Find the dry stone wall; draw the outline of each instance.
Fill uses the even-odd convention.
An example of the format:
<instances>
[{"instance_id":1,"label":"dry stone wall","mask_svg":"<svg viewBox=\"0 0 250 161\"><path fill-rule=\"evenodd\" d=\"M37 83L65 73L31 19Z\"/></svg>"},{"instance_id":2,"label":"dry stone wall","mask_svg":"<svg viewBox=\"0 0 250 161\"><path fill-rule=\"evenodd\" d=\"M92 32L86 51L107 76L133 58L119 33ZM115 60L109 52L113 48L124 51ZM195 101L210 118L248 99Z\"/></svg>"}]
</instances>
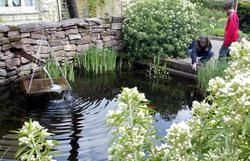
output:
<instances>
[{"instance_id":1,"label":"dry stone wall","mask_svg":"<svg viewBox=\"0 0 250 161\"><path fill-rule=\"evenodd\" d=\"M121 50L121 31L122 17L112 17L110 18L100 19L96 18L82 19L72 19L54 23L41 23L23 24L15 26L0 26L0 85L4 85L13 82L21 80L30 75L35 66L34 64L20 55L11 52L10 49L13 47L22 49L33 56L45 60L51 53L50 46L54 55L59 62L63 62L65 59L72 60L76 54L83 54L87 49L93 45L95 45L99 48L111 48L117 51ZM44 36L46 37L47 41L40 38ZM40 47L40 51L38 52L39 47Z\"/></svg>"}]
</instances>

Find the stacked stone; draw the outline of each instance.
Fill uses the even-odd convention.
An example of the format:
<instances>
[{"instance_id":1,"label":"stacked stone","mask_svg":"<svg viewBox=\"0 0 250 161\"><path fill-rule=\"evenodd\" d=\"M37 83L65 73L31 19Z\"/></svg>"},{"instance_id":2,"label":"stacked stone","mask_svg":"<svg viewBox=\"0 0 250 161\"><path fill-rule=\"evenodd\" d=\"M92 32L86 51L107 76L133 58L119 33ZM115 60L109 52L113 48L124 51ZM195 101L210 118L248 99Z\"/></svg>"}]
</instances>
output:
<instances>
[{"instance_id":1,"label":"stacked stone","mask_svg":"<svg viewBox=\"0 0 250 161\"><path fill-rule=\"evenodd\" d=\"M20 55L10 52L10 48L13 46L17 48L22 48L27 53L37 58L44 60L50 56L51 52L50 47L51 47L53 54L61 64L66 59L70 62L76 54L82 54L93 45L95 45L99 48L111 48L116 51L120 51L122 47L121 34L122 17L113 17L101 19L96 18L82 19L72 19L66 20L56 23L39 23L25 24L14 26L0 26L0 85L8 84L12 82L24 79L31 74L31 72L35 65ZM41 38L46 37L46 40Z\"/></svg>"}]
</instances>

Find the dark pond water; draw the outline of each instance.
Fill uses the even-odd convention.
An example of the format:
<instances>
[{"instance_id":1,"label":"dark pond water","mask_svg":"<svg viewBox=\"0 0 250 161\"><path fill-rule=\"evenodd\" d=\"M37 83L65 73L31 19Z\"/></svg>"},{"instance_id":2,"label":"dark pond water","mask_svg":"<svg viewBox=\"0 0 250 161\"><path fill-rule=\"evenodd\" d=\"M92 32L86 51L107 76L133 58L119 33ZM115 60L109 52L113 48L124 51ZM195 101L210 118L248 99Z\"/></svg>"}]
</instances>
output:
<instances>
[{"instance_id":1,"label":"dark pond water","mask_svg":"<svg viewBox=\"0 0 250 161\"><path fill-rule=\"evenodd\" d=\"M17 142L14 135L8 131L20 129L24 122L31 118L40 122L41 125L49 129L49 131L56 134L53 138L59 140L59 144L55 150L61 153L54 158L60 161L68 160L73 161L84 161L89 160L98 161L107 160L107 151L109 147L109 143L111 136L105 123L106 115L109 109L114 109L117 104L116 98L122 87L137 87L139 91L145 93L147 99L151 100L151 105L158 112L153 115L158 129L158 135L162 136L166 134L165 130L168 129L173 122L179 122L190 118L190 107L193 99L198 99L193 96L194 92L190 83L178 78L173 78L169 83L157 83L138 73L132 72L124 72L97 76L85 76L80 73L74 84L72 93L65 93L60 96L50 95L25 96L22 85L13 85L6 89L1 89L0 98L0 158L13 159L17 146Z\"/></svg>"}]
</instances>

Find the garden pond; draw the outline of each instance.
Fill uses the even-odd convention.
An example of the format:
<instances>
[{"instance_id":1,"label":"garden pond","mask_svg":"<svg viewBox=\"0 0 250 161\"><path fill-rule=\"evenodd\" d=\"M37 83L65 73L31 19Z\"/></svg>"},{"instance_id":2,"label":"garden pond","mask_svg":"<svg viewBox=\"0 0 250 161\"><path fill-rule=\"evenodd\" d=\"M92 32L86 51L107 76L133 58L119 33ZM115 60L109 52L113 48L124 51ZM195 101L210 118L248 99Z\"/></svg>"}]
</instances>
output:
<instances>
[{"instance_id":1,"label":"garden pond","mask_svg":"<svg viewBox=\"0 0 250 161\"><path fill-rule=\"evenodd\" d=\"M31 118L34 120L39 121L42 126L46 127L49 131L54 133L53 139L58 140L58 144L55 150L59 152L55 159L61 161L68 160L72 161L81 160L103 161L108 159L108 150L111 137L111 133L105 123L106 116L109 110L115 108L118 102L116 100L117 96L120 92L122 87L137 87L139 91L145 93L146 98L151 101L149 107L157 110L154 114L155 123L158 130L158 135L162 136L166 135L166 130L175 122L186 120L191 117L190 108L193 100L196 99L200 100L201 98L197 97L192 82L178 78L173 77L170 81L163 83L158 83L149 79L139 72L118 72L94 76L86 75L82 73L78 73L74 83L72 92L63 92L60 96L53 94L30 96L26 95L21 84L12 85L1 89L0 100L0 159L3 158L13 159L18 145L15 135L9 131L21 128L24 122Z\"/></svg>"}]
</instances>

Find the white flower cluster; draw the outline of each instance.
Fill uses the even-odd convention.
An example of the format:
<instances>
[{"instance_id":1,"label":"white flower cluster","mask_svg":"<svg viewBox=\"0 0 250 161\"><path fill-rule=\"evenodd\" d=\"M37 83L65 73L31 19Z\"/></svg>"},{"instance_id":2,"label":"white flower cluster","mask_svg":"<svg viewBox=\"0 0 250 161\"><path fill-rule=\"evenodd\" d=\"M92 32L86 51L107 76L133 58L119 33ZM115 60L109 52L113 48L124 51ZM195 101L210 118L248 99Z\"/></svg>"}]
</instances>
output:
<instances>
[{"instance_id":1,"label":"white flower cluster","mask_svg":"<svg viewBox=\"0 0 250 161\"><path fill-rule=\"evenodd\" d=\"M51 140L47 140L45 139L53 134L49 133L48 130L41 126L38 121L33 121L32 123L31 119L29 122L25 122L23 127L17 132L19 135L18 139L20 148L19 149L17 159L21 159L23 161L35 161L39 160L50 161L55 161L50 154L50 150L55 146L55 141Z\"/></svg>"},{"instance_id":2,"label":"white flower cluster","mask_svg":"<svg viewBox=\"0 0 250 161\"><path fill-rule=\"evenodd\" d=\"M138 92L137 88L133 88L131 89L127 88L123 88L122 92L118 95L118 99L119 103L116 110L109 111L108 115L107 120L108 125L112 127L112 132L114 136L114 141L109 149L109 160L145 160L147 149L145 149L145 144L153 144L152 139L154 139L154 135L155 131L152 125L153 124L153 120L148 108L147 109L147 104L148 100L146 99L144 94Z\"/></svg>"}]
</instances>

